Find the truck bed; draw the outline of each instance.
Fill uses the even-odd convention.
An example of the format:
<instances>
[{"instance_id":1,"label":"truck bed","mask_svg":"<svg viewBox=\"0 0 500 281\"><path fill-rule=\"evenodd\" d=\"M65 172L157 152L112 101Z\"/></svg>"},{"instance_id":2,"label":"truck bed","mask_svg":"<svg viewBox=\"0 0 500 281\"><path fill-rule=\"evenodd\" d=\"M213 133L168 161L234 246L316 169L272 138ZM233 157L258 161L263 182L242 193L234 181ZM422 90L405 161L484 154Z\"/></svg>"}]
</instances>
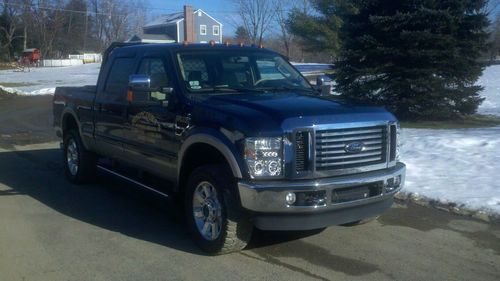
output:
<instances>
[{"instance_id":1,"label":"truck bed","mask_svg":"<svg viewBox=\"0 0 500 281\"><path fill-rule=\"evenodd\" d=\"M73 87L57 87L55 91L53 102L54 126L59 137L63 136L61 127L62 121L58 116L63 116L63 110L71 110L73 114L75 114L77 118L76 120L92 120L92 110L93 102L95 97L96 89L96 85L87 85L89 86Z\"/></svg>"}]
</instances>

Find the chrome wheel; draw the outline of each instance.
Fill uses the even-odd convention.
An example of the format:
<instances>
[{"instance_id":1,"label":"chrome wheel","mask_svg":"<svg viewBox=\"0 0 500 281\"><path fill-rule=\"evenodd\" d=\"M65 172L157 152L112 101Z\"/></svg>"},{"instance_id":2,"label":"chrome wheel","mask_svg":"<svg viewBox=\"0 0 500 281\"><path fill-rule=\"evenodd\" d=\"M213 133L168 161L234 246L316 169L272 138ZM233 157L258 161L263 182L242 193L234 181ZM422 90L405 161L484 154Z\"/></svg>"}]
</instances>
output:
<instances>
[{"instance_id":1,"label":"chrome wheel","mask_svg":"<svg viewBox=\"0 0 500 281\"><path fill-rule=\"evenodd\" d=\"M215 240L221 235L222 221L222 207L217 197L217 192L214 186L210 182L204 181L199 183L195 189L193 196L193 214L196 225L199 232L203 237L205 239L211 241Z\"/></svg>"},{"instance_id":2,"label":"chrome wheel","mask_svg":"<svg viewBox=\"0 0 500 281\"><path fill-rule=\"evenodd\" d=\"M79 157L78 150L76 142L73 138L70 138L67 145L66 158L69 172L74 176L78 174Z\"/></svg>"}]
</instances>

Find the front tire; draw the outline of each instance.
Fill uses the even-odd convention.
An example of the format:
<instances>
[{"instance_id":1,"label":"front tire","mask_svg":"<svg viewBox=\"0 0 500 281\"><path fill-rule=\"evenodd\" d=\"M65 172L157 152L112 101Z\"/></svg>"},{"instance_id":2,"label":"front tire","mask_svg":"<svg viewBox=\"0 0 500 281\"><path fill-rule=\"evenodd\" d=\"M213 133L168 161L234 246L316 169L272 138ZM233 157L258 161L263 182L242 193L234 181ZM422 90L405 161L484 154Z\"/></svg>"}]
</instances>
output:
<instances>
[{"instance_id":1,"label":"front tire","mask_svg":"<svg viewBox=\"0 0 500 281\"><path fill-rule=\"evenodd\" d=\"M78 184L88 183L94 179L96 174L96 167L97 157L91 152L86 150L77 130L70 130L65 135L63 144L64 168L66 177L73 183Z\"/></svg>"},{"instance_id":2,"label":"front tire","mask_svg":"<svg viewBox=\"0 0 500 281\"><path fill-rule=\"evenodd\" d=\"M246 247L251 237L253 226L249 219L245 216L235 198L231 193L235 184L234 178L226 167L218 165L208 165L198 168L192 172L188 181L186 192L186 200L185 202L188 227L195 242L201 249L208 253L216 255L239 251Z\"/></svg>"}]
</instances>

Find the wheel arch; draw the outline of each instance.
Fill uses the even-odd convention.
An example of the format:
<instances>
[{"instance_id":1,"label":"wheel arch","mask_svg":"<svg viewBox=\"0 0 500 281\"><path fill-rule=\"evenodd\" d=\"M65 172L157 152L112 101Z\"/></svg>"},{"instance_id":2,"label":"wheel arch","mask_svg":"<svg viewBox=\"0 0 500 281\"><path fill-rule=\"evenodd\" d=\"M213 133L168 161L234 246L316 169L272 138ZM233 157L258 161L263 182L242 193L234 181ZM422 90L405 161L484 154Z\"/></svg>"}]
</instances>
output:
<instances>
[{"instance_id":1,"label":"wheel arch","mask_svg":"<svg viewBox=\"0 0 500 281\"><path fill-rule=\"evenodd\" d=\"M217 137L211 134L202 133L192 135L185 140L181 147L178 158L177 187L178 190L182 190L191 171L198 166L207 164L224 163L230 168L232 175L236 178L242 178L242 174L241 165L235 156L236 150L235 146L229 140ZM196 157L200 152L204 153L202 157Z\"/></svg>"},{"instance_id":2,"label":"wheel arch","mask_svg":"<svg viewBox=\"0 0 500 281\"><path fill-rule=\"evenodd\" d=\"M61 128L63 136L64 136L67 131L72 129L76 129L79 133L80 131L80 125L77 118L75 113L73 111L69 110L65 110L62 115L61 124Z\"/></svg>"}]
</instances>

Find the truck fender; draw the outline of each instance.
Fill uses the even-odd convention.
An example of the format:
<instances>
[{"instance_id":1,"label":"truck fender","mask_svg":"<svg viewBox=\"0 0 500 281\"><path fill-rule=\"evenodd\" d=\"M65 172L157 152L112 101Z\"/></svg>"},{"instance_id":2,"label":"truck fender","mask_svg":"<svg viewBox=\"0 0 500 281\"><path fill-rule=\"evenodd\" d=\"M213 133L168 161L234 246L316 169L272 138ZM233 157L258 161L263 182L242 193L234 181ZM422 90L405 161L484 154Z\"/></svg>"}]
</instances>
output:
<instances>
[{"instance_id":1,"label":"truck fender","mask_svg":"<svg viewBox=\"0 0 500 281\"><path fill-rule=\"evenodd\" d=\"M237 160L234 154L225 142L219 138L213 135L206 133L198 133L190 136L184 141L179 152L178 163L177 175L177 179L179 179L182 165L182 162L184 158L184 153L189 149L191 145L200 143L207 144L213 147L219 151L223 155L231 170L234 177L237 178L242 178L242 174L241 172L240 165ZM228 139L226 142L230 143Z\"/></svg>"},{"instance_id":2,"label":"truck fender","mask_svg":"<svg viewBox=\"0 0 500 281\"><path fill-rule=\"evenodd\" d=\"M86 138L83 137L81 123L75 111L70 107L66 107L63 111L61 115L60 126L62 136L64 133L64 123L66 119L70 116L74 119L77 125L79 134L80 134L83 144L86 149L89 149L89 146L87 142L86 143Z\"/></svg>"}]
</instances>

